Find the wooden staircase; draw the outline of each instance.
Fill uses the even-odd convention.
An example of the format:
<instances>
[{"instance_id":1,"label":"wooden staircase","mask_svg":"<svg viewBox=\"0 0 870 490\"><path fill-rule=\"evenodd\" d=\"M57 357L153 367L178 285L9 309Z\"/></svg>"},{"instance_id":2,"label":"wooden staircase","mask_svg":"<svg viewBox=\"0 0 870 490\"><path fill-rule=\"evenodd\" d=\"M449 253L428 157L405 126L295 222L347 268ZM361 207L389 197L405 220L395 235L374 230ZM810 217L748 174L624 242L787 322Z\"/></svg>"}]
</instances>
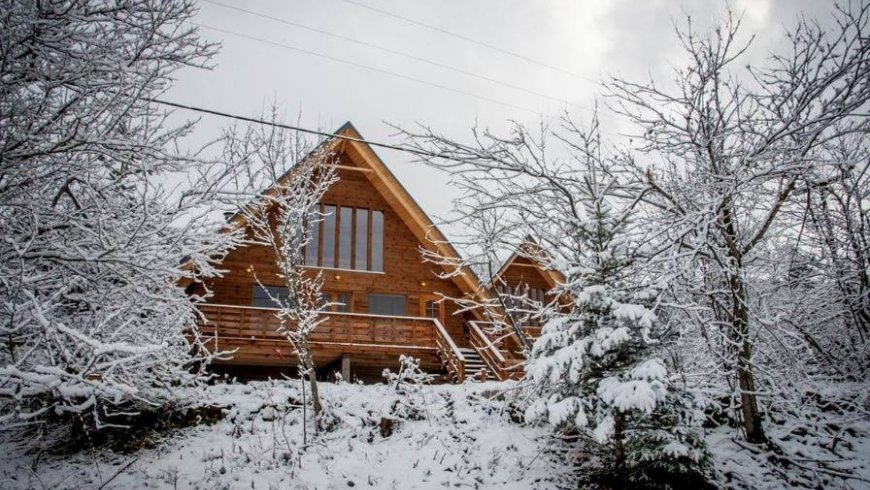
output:
<instances>
[{"instance_id":1,"label":"wooden staircase","mask_svg":"<svg viewBox=\"0 0 870 490\"><path fill-rule=\"evenodd\" d=\"M473 378L479 380L495 380L499 378L492 371L477 351L475 348L459 348L460 351L465 359L465 369L466 377Z\"/></svg>"}]
</instances>

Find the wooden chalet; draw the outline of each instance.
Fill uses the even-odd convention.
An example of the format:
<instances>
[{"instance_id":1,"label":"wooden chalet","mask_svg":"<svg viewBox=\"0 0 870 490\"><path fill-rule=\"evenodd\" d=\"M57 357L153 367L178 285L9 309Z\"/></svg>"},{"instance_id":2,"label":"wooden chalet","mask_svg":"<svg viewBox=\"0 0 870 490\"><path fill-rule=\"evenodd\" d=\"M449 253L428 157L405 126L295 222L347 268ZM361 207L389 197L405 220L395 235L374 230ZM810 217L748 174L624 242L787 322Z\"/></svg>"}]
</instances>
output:
<instances>
[{"instance_id":1,"label":"wooden chalet","mask_svg":"<svg viewBox=\"0 0 870 490\"><path fill-rule=\"evenodd\" d=\"M519 360L486 334L478 323L483 317L476 313L458 313L459 306L443 297L457 298L489 294L471 270L448 280L438 278L434 265L422 261L420 248L437 249L441 255L458 258L458 254L350 122L345 124L336 133L349 139L335 138L329 141L338 160L338 179L320 201L325 218L312 233L313 244L305 251L307 268L324 274L323 292L335 305L311 337L312 353L321 376L340 371L345 379L379 379L384 368L396 369L401 354L419 358L424 369L445 374L446 380L461 381L468 375L500 379L509 378ZM266 291L255 281L253 272L272 296L281 294L282 283L269 248L245 245L230 252L221 265L228 273L207 283L212 295L199 308L205 319L200 329L212 350L229 352L226 359L214 362L213 369L248 376L294 371L298 362L287 341L277 331L280 321ZM518 258L505 266L506 277L513 277L519 268L531 278L532 268L525 269ZM535 287L546 287L547 283L534 282ZM529 283L521 273L517 277Z\"/></svg>"}]
</instances>

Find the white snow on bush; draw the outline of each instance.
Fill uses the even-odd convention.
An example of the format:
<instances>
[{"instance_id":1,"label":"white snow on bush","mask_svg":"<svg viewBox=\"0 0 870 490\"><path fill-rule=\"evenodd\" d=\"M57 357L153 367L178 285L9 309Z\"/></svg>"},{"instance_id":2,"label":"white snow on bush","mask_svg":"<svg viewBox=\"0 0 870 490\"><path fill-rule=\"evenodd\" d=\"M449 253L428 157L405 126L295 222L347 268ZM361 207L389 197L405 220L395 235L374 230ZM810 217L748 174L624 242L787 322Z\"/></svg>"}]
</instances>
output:
<instances>
[{"instance_id":1,"label":"white snow on bush","mask_svg":"<svg viewBox=\"0 0 870 490\"><path fill-rule=\"evenodd\" d=\"M650 310L641 305L633 304L618 304L613 311L613 315L618 319L634 323L643 328L651 328L656 318L655 314Z\"/></svg>"},{"instance_id":2,"label":"white snow on bush","mask_svg":"<svg viewBox=\"0 0 870 490\"><path fill-rule=\"evenodd\" d=\"M600 381L598 388L598 396L607 404L615 407L622 412L634 410L650 413L654 410L658 401L664 399L665 393L662 383L636 380L626 381L621 381L616 377L611 377Z\"/></svg>"},{"instance_id":3,"label":"white snow on bush","mask_svg":"<svg viewBox=\"0 0 870 490\"><path fill-rule=\"evenodd\" d=\"M640 380L658 380L663 381L667 379L667 370L661 359L656 358L652 358L641 362L632 369L629 375L631 379Z\"/></svg>"}]
</instances>

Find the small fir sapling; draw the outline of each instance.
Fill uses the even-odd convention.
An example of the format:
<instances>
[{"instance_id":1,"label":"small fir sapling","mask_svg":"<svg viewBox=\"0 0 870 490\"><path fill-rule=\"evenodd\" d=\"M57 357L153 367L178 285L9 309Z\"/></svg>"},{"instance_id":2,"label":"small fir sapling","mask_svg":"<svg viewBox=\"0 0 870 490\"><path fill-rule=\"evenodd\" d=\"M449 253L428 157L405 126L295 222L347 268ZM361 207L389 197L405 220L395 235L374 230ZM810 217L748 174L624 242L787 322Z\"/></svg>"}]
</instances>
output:
<instances>
[{"instance_id":1,"label":"small fir sapling","mask_svg":"<svg viewBox=\"0 0 870 490\"><path fill-rule=\"evenodd\" d=\"M426 409L424 395L422 390L424 386L430 384L435 377L420 368L420 360L407 355L401 355L399 371L395 373L388 369L383 370L383 376L387 385L392 386L401 397L393 402L390 409L390 414L400 419L411 420L424 420Z\"/></svg>"}]
</instances>

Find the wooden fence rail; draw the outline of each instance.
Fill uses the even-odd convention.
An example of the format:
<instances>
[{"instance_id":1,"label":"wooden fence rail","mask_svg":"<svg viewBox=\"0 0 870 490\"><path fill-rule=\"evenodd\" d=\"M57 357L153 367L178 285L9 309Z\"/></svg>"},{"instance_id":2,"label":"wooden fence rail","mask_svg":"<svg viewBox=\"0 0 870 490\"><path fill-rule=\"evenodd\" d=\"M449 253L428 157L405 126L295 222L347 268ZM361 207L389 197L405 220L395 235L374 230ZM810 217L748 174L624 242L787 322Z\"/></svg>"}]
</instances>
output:
<instances>
[{"instance_id":1,"label":"wooden fence rail","mask_svg":"<svg viewBox=\"0 0 870 490\"><path fill-rule=\"evenodd\" d=\"M439 353L448 370L459 382L464 379L464 358L455 343L437 319L422 317L389 316L357 313L324 312L322 322L313 331L309 339L313 352L318 349L336 352L352 349L375 353L386 350L399 351L406 349L411 352L415 350L430 349ZM199 309L204 318L200 330L207 342L207 347L214 351L241 349L240 357L261 355L274 358L274 354L287 344L285 338L279 331L280 327L287 325L287 320L279 317L280 309L218 304L200 304Z\"/></svg>"}]
</instances>

